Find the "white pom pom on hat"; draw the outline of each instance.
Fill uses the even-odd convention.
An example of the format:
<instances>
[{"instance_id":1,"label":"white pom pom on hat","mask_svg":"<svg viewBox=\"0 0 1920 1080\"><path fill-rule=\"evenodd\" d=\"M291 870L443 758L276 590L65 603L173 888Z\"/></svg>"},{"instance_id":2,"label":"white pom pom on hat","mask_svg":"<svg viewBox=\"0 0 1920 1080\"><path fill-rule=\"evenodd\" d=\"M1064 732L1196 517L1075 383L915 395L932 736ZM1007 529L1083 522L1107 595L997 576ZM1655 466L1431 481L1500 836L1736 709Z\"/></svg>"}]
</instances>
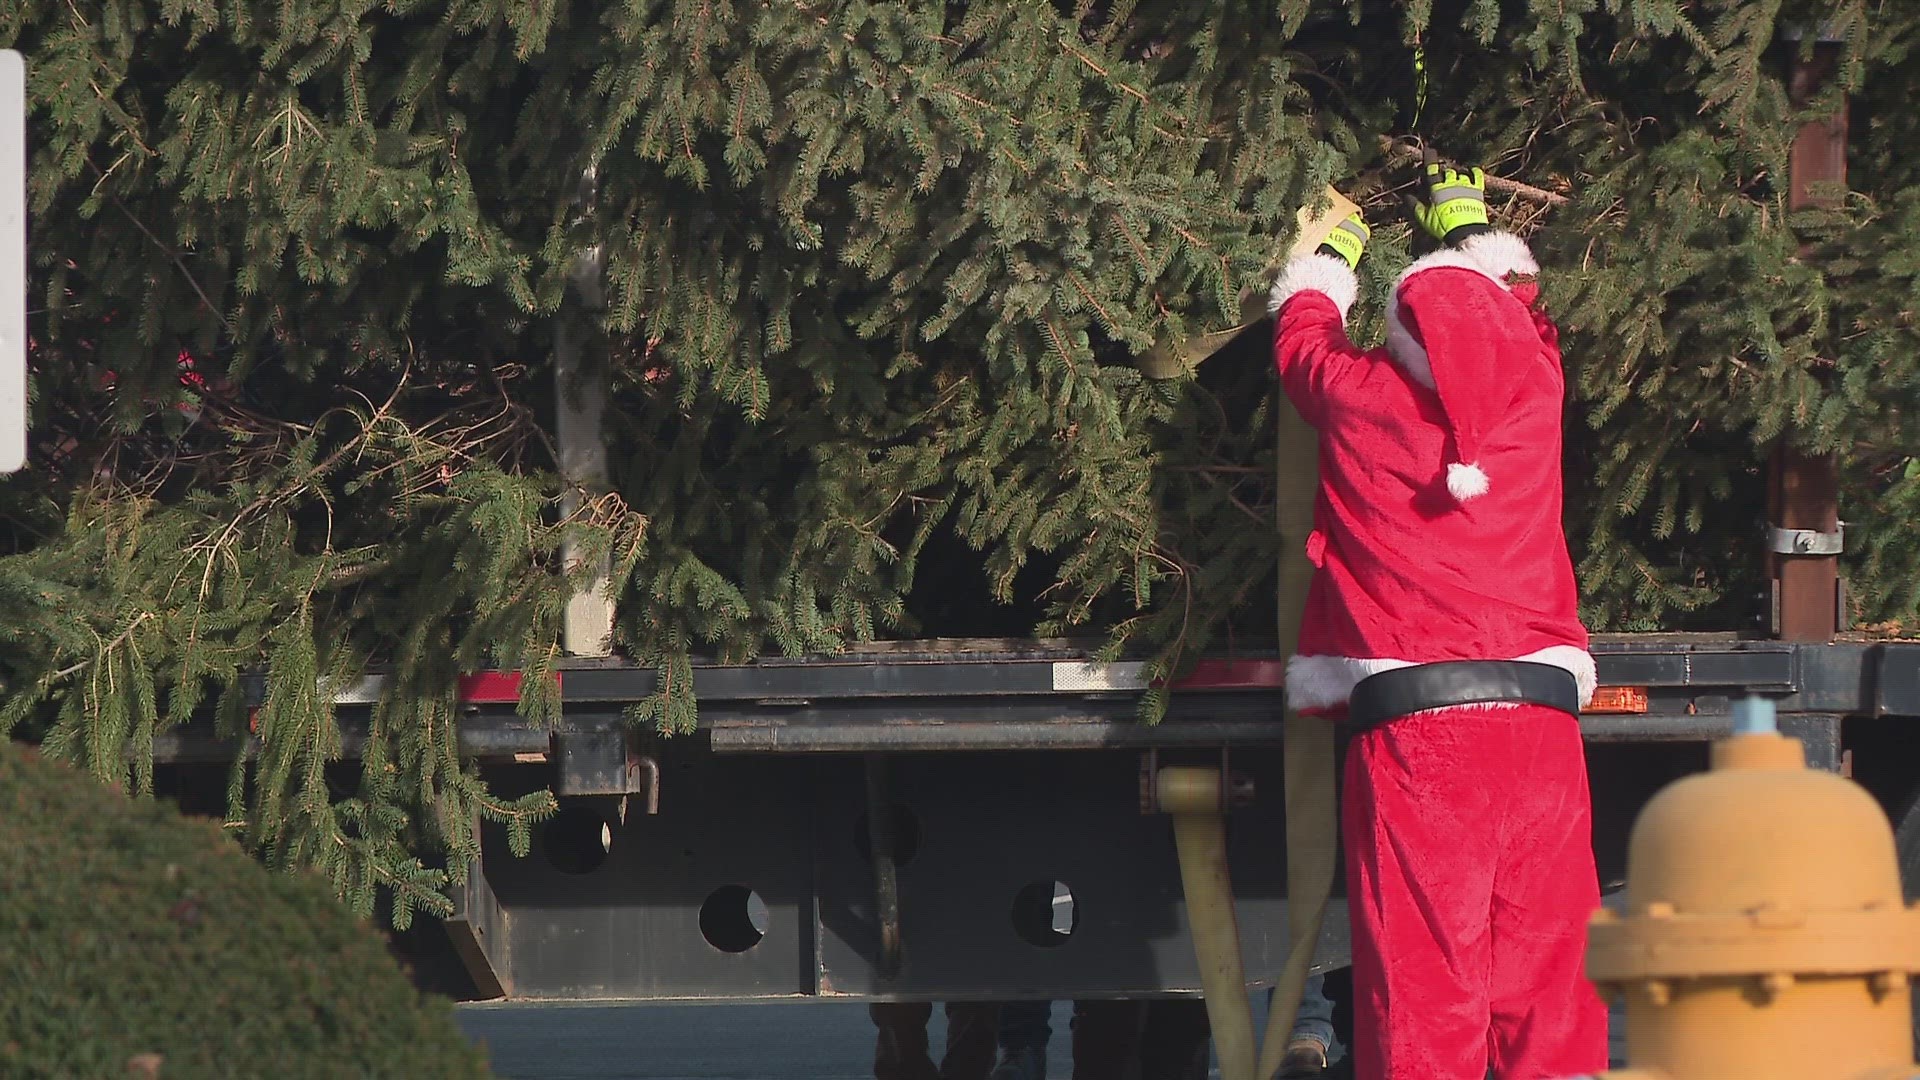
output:
<instances>
[{"instance_id":1,"label":"white pom pom on hat","mask_svg":"<svg viewBox=\"0 0 1920 1080\"><path fill-rule=\"evenodd\" d=\"M1488 494L1492 480L1479 461L1480 438L1495 429L1513 403L1507 367L1516 356L1539 349L1541 343L1530 316L1511 295L1507 275L1538 270L1524 241L1510 234L1497 233L1475 238L1459 250L1441 250L1414 262L1396 284L1388 317L1388 350L1410 378L1435 390L1451 434L1453 460L1445 465L1445 486L1455 502L1463 504Z\"/></svg>"},{"instance_id":2,"label":"white pom pom on hat","mask_svg":"<svg viewBox=\"0 0 1920 1080\"><path fill-rule=\"evenodd\" d=\"M1454 462L1447 466L1447 487L1449 492L1457 501L1465 502L1486 494L1490 489L1490 478L1478 464Z\"/></svg>"}]
</instances>

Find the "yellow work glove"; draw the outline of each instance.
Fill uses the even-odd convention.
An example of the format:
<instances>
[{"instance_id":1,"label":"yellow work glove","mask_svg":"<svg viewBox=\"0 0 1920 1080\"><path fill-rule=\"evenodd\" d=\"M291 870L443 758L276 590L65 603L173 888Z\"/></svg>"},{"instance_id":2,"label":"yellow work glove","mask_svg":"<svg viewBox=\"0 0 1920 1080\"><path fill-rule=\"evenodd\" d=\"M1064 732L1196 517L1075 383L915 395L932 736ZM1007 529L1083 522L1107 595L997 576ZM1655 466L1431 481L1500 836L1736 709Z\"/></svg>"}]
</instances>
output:
<instances>
[{"instance_id":1,"label":"yellow work glove","mask_svg":"<svg viewBox=\"0 0 1920 1080\"><path fill-rule=\"evenodd\" d=\"M1484 194L1485 178L1483 171L1477 166L1463 172L1435 161L1426 163L1421 186L1421 198L1414 203L1413 214L1418 224L1437 240L1452 244L1490 229Z\"/></svg>"},{"instance_id":2,"label":"yellow work glove","mask_svg":"<svg viewBox=\"0 0 1920 1080\"><path fill-rule=\"evenodd\" d=\"M1341 221L1315 250L1317 254L1331 255L1342 259L1350 269L1356 268L1370 236L1370 229L1357 211Z\"/></svg>"}]
</instances>

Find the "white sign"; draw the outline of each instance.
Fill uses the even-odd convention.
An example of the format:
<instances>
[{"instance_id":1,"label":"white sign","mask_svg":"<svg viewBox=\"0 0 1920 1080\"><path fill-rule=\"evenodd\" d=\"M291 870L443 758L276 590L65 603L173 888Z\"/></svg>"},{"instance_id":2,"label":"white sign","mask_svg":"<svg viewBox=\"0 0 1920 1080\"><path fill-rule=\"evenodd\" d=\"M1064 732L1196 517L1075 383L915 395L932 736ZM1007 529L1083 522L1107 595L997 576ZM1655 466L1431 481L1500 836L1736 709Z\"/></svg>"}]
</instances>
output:
<instances>
[{"instance_id":1,"label":"white sign","mask_svg":"<svg viewBox=\"0 0 1920 1080\"><path fill-rule=\"evenodd\" d=\"M26 110L24 57L17 51L0 49L0 473L14 473L25 465L27 416L26 397L27 333L26 302L27 280L26 243Z\"/></svg>"}]
</instances>

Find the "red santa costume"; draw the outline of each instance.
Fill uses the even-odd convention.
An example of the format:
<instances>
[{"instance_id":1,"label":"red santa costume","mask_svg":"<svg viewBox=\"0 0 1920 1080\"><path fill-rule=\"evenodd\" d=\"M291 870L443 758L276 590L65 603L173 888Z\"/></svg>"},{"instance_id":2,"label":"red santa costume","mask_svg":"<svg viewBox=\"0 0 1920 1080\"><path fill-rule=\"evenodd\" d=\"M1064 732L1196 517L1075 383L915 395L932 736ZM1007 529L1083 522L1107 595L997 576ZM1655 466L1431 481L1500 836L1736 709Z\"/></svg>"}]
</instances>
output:
<instances>
[{"instance_id":1,"label":"red santa costume","mask_svg":"<svg viewBox=\"0 0 1920 1080\"><path fill-rule=\"evenodd\" d=\"M1287 662L1287 693L1295 710L1342 716L1355 685L1373 673L1442 661L1529 660L1571 672L1584 705L1596 683L1561 521L1562 375L1556 328L1535 306L1537 265L1519 237L1491 231L1414 262L1394 287L1386 348L1362 352L1348 339L1343 322L1358 290L1355 276L1340 258L1319 254L1292 259L1271 292L1277 367L1287 395L1320 436L1320 484L1308 554L1315 567L1296 655ZM1606 1008L1583 976L1586 920L1599 903L1583 747L1576 717L1542 705L1501 703L1422 710L1357 734L1346 759L1342 811L1354 953L1356 1073L1359 1080L1483 1080L1490 1066L1499 1080L1523 1080L1597 1072L1606 1068Z\"/></svg>"}]
</instances>

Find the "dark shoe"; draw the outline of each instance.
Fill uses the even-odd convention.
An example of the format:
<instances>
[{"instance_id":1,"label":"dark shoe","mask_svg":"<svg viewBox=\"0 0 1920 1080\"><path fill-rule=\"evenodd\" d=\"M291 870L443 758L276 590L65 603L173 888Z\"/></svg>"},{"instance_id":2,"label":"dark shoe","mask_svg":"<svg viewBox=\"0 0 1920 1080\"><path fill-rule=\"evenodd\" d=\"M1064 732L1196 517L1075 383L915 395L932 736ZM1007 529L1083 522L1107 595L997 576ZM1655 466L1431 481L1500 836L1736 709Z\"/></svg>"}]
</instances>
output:
<instances>
[{"instance_id":1,"label":"dark shoe","mask_svg":"<svg viewBox=\"0 0 1920 1080\"><path fill-rule=\"evenodd\" d=\"M1033 1049L1002 1050L999 1061L990 1075L988 1080L1046 1080L1046 1057L1044 1051Z\"/></svg>"},{"instance_id":2,"label":"dark shoe","mask_svg":"<svg viewBox=\"0 0 1920 1080\"><path fill-rule=\"evenodd\" d=\"M932 1007L930 1003L876 1003L869 1004L870 1017L876 1028L876 1046L872 1073L877 1080L940 1080L939 1072L930 1058L926 1030Z\"/></svg>"},{"instance_id":3,"label":"dark shoe","mask_svg":"<svg viewBox=\"0 0 1920 1080\"><path fill-rule=\"evenodd\" d=\"M1281 1062L1277 1076L1283 1078L1319 1077L1326 1073L1328 1064L1326 1047L1314 1039L1298 1039L1289 1044Z\"/></svg>"}]
</instances>

